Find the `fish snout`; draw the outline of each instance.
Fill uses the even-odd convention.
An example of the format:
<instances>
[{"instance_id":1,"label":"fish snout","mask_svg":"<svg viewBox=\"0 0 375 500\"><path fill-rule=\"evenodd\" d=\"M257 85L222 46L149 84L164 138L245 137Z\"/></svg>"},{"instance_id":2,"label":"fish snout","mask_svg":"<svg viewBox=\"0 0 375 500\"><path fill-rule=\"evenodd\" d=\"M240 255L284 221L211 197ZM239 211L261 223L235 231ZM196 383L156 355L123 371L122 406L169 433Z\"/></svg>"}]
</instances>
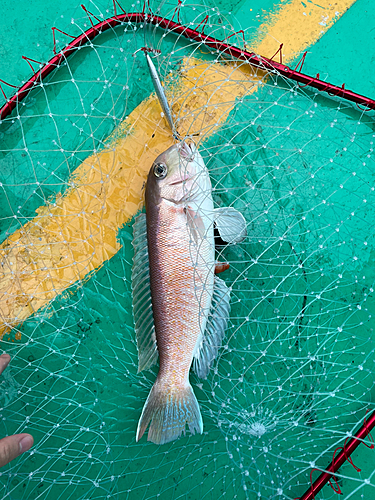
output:
<instances>
[{"instance_id":1,"label":"fish snout","mask_svg":"<svg viewBox=\"0 0 375 500\"><path fill-rule=\"evenodd\" d=\"M189 145L186 141L182 141L179 149L181 157L188 160L189 162L194 161L194 157L195 149L194 144Z\"/></svg>"}]
</instances>

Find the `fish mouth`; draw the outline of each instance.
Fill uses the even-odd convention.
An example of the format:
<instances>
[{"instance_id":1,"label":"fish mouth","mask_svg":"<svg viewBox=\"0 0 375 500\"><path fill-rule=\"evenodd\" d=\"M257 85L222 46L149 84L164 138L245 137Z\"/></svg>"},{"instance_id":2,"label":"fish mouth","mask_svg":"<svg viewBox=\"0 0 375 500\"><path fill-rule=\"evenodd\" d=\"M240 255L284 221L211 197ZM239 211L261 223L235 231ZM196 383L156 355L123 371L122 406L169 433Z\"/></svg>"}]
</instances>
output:
<instances>
[{"instance_id":1,"label":"fish mouth","mask_svg":"<svg viewBox=\"0 0 375 500\"><path fill-rule=\"evenodd\" d=\"M188 164L194 161L194 152L191 146L185 142L181 142L177 147L180 155L184 160L186 159ZM189 180L190 180L196 176L196 173L192 174L191 173L187 171L184 175L180 175L182 176L177 180L169 184L170 186L174 186L180 184L181 184Z\"/></svg>"},{"instance_id":2,"label":"fish mouth","mask_svg":"<svg viewBox=\"0 0 375 500\"><path fill-rule=\"evenodd\" d=\"M184 141L184 142L181 143L179 148L180 154L183 158L188 159L191 161L195 160L194 159L194 153L192 147Z\"/></svg>"},{"instance_id":3,"label":"fish mouth","mask_svg":"<svg viewBox=\"0 0 375 500\"><path fill-rule=\"evenodd\" d=\"M191 176L184 176L182 177L178 180L169 184L171 186L177 185L181 183L185 182L192 178Z\"/></svg>"}]
</instances>

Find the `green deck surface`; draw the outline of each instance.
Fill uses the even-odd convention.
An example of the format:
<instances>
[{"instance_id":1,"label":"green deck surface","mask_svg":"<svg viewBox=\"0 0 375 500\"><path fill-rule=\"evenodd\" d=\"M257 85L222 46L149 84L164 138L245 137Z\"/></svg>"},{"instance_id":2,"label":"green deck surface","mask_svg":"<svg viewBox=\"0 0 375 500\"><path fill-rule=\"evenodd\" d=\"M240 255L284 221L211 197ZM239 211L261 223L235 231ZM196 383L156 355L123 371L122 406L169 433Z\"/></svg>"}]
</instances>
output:
<instances>
[{"instance_id":1,"label":"green deck surface","mask_svg":"<svg viewBox=\"0 0 375 500\"><path fill-rule=\"evenodd\" d=\"M291 104L287 82L274 89L271 97L282 105L276 110L263 104L269 101L268 85L244 100L219 133L205 141L206 161L216 190L215 203L238 207L249 221L249 240L243 247L228 249L224 256L234 263L225 280L235 281L228 344L212 376L202 384L194 375L191 379L203 412L205 435L188 437L162 447L135 441L136 424L156 371L137 374L137 357L131 308L132 223L121 229L122 250L80 288L55 300L48 311L27 320L21 329L23 337L20 343L4 342L3 348L17 358L5 374L0 396L2 434L29 431L35 438L35 450L2 470L3 497L11 500L178 499L294 499L308 487L311 458L322 454L317 466L327 466L335 448L343 444L346 430L363 418L373 395L373 325L374 297L369 291L375 281L374 201L375 165L367 156L375 129L373 117L348 106L342 113L329 99L302 91ZM9 220L20 204L24 223L46 199L64 190L70 174L86 154L79 153L74 164L59 169L59 181L41 189L29 181L35 175L42 182L49 178L50 166L60 163L59 153L51 149L52 127L37 115L45 113L48 101L59 115L73 114L70 84L60 83L69 74L64 69L54 77L56 96L30 98L28 105L33 114L22 126L3 124L0 133L0 178L9 186L0 195L0 234L3 241L17 226ZM321 78L374 98L375 21L370 0L358 0L314 46L310 47L303 70L308 74L320 73ZM0 78L16 86L29 77L30 70L22 55L44 62L52 55L52 25L77 35L78 27L70 28L72 17L83 27L85 15L75 0L10 3L1 0ZM346 462L340 484L345 499L375 499L375 481L355 491L375 470L375 452L361 445L352 458L363 470L358 473ZM240 16L242 25L255 28L276 5L269 1L235 2L220 0L219 6ZM146 68L139 65L127 79L130 87L127 113L152 91ZM76 76L94 82L95 57L78 55L71 64ZM65 150L75 150L79 142L69 120L57 122ZM269 439L263 446L250 424L258 416L268 423ZM32 166L24 157L22 149L23 137L37 149ZM281 377L291 386L264 399L265 390L276 387ZM114 126L103 119L95 135L104 139ZM86 103L100 98L100 88L86 86L93 94L83 96ZM293 123L290 133L276 138L275 122L281 130ZM254 148L257 138L273 147L265 152ZM328 485L317 499L337 498ZM304 149L302 158L289 154L299 143ZM242 130L261 110L262 121ZM279 292L267 300L262 297L276 287ZM110 60L110 51L101 50L102 61ZM268 349L264 368L258 354ZM257 187L256 191L240 191L244 184ZM98 11L105 13L110 4L101 3ZM131 63L125 63L119 75L125 75ZM308 256L302 268L298 265L302 254ZM247 432L240 424L249 415ZM339 274L343 275L339 288L334 288ZM101 46L113 43L108 35ZM257 256L259 266L248 265ZM269 403L257 408L260 398ZM284 484L284 493L278 492L278 484ZM119 104L118 117L126 109ZM297 316L306 307L306 317ZM251 158L251 169L243 158ZM96 14L93 3L86 6ZM240 165L235 171L227 165ZM207 155L215 151L214 161ZM13 92L3 85L8 96ZM300 324L290 324L297 317Z\"/></svg>"}]
</instances>

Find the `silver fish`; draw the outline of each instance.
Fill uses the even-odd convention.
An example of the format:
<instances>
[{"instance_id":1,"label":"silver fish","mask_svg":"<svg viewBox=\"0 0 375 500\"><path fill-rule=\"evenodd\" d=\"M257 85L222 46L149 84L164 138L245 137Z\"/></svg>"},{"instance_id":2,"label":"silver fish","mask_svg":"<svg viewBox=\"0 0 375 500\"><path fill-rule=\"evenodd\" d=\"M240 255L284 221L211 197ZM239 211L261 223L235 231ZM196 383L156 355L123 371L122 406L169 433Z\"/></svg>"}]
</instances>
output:
<instances>
[{"instance_id":1,"label":"silver fish","mask_svg":"<svg viewBox=\"0 0 375 500\"><path fill-rule=\"evenodd\" d=\"M132 272L133 310L139 357L138 371L150 368L160 358L159 372L144 406L139 422L136 437L137 441L142 437L149 423L148 440L160 445L175 440L184 432L187 423L192 434L204 432L200 409L189 380L189 375L191 364L199 377L206 378L223 339L229 315L229 290L224 281L215 276L214 222L222 239L230 243L241 242L246 235L246 223L242 215L232 208L213 209L210 178L202 157L196 149L183 142L168 149L156 159L149 172L145 190L146 213L137 217L134 226L134 260Z\"/></svg>"}]
</instances>

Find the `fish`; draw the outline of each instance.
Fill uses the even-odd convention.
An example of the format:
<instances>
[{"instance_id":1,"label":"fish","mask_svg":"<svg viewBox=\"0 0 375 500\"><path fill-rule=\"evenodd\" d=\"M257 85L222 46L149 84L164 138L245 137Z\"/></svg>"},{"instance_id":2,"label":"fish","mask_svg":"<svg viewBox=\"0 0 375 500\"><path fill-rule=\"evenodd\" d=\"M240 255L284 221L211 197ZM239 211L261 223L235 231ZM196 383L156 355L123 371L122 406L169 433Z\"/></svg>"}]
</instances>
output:
<instances>
[{"instance_id":1,"label":"fish","mask_svg":"<svg viewBox=\"0 0 375 500\"><path fill-rule=\"evenodd\" d=\"M210 176L203 159L195 145L182 141L172 146L157 157L150 168L145 187L145 212L137 216L133 228L133 242L134 252L132 274L133 312L138 352L138 372L151 368L159 360L159 371L141 413L136 434L136 441L140 441L149 424L148 440L156 444L164 444L175 440L185 433L187 425L191 434L204 432L200 408L189 379L191 366L199 378L207 378L211 366L218 353L225 333L230 311L230 288L214 272L218 269L215 254L214 225L219 232L221 239L230 244L237 244L247 236L246 222L242 214L232 207L214 208Z\"/></svg>"}]
</instances>

